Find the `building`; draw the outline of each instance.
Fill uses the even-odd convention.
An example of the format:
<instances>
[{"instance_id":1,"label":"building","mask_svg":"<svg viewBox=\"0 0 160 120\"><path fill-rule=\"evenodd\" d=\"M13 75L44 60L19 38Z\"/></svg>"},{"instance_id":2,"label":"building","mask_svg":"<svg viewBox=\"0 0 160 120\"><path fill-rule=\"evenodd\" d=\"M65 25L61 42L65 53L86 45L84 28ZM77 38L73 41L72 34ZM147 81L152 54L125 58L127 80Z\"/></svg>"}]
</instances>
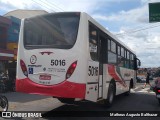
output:
<instances>
[{"instance_id":1,"label":"building","mask_svg":"<svg viewBox=\"0 0 160 120\"><path fill-rule=\"evenodd\" d=\"M17 51L18 47L19 33L20 29L21 19L26 18L32 17L37 15L46 14L47 12L43 10L15 10L10 12L9 12L4 15L5 16L0 16L0 76L2 72L3 73L8 72L10 78L12 78L13 79L8 81L10 82L7 82L11 85L14 79L15 81L16 71L16 67ZM4 87L0 86L0 91L1 93L1 88L7 88L6 86ZM9 87L10 88L11 86L10 85Z\"/></svg>"},{"instance_id":2,"label":"building","mask_svg":"<svg viewBox=\"0 0 160 120\"><path fill-rule=\"evenodd\" d=\"M7 45L7 49L15 51L14 52L14 58L16 61L17 55L18 43L19 35L20 27L21 19L32 17L38 15L46 14L49 13L43 10L25 10L17 9L19 10L14 10L9 12L4 15L4 17L5 17L9 18L12 22L11 26L9 27L8 36Z\"/></svg>"},{"instance_id":3,"label":"building","mask_svg":"<svg viewBox=\"0 0 160 120\"><path fill-rule=\"evenodd\" d=\"M11 20L2 16L0 16L0 59L1 65L6 59L6 61L9 60L13 60L13 55L14 57L13 52L13 51L7 49L7 43L8 35L7 35L9 27L11 24L12 23Z\"/></svg>"},{"instance_id":4,"label":"building","mask_svg":"<svg viewBox=\"0 0 160 120\"><path fill-rule=\"evenodd\" d=\"M16 44L18 42L19 36L20 26L21 20L15 17L11 16L7 16L7 18L11 20L11 25L9 27L7 35L8 37L7 42L10 43L10 42L13 43L15 42Z\"/></svg>"},{"instance_id":5,"label":"building","mask_svg":"<svg viewBox=\"0 0 160 120\"><path fill-rule=\"evenodd\" d=\"M9 20L9 19L2 16L0 16L0 48L2 49L6 49L7 45L7 33L8 29L11 24L11 20Z\"/></svg>"},{"instance_id":6,"label":"building","mask_svg":"<svg viewBox=\"0 0 160 120\"><path fill-rule=\"evenodd\" d=\"M11 16L7 16L7 18L11 20L11 24L8 29L7 36L8 37L7 40L7 49L10 50L14 51L14 60L18 59L17 58L17 55L18 43L20 28L21 20L15 17Z\"/></svg>"},{"instance_id":7,"label":"building","mask_svg":"<svg viewBox=\"0 0 160 120\"><path fill-rule=\"evenodd\" d=\"M0 83L1 81L0 88L0 92L4 92L5 91L4 88L6 88L6 84L3 84L4 82L3 78L7 77L3 75L5 75L5 74L8 70L8 63L9 61L13 61L14 57L14 52L12 50L8 50L7 47L8 31L8 30L12 23L10 19L6 18L7 17L0 16L0 78L1 76ZM9 83L8 81L7 83Z\"/></svg>"}]
</instances>

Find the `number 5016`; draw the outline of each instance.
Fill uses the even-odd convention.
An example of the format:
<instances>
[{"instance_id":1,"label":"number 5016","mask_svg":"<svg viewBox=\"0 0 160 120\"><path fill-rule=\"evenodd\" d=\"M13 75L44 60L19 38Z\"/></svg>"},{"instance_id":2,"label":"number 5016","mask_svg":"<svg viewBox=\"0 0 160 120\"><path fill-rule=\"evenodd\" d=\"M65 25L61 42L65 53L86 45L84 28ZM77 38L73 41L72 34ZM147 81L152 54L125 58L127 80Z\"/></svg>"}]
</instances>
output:
<instances>
[{"instance_id":1,"label":"number 5016","mask_svg":"<svg viewBox=\"0 0 160 120\"><path fill-rule=\"evenodd\" d=\"M88 75L91 76L98 76L98 67L90 66L89 67Z\"/></svg>"},{"instance_id":2,"label":"number 5016","mask_svg":"<svg viewBox=\"0 0 160 120\"><path fill-rule=\"evenodd\" d=\"M51 66L65 66L66 64L65 60L53 60L52 58L51 62Z\"/></svg>"}]
</instances>

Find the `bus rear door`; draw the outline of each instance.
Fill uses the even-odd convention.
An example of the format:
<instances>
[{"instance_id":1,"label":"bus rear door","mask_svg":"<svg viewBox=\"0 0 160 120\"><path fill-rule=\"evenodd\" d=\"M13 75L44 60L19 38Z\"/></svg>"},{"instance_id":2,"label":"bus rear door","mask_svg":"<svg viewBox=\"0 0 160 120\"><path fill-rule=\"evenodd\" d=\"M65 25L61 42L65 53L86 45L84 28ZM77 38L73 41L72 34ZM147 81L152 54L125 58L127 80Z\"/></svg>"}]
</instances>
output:
<instances>
[{"instance_id":1,"label":"bus rear door","mask_svg":"<svg viewBox=\"0 0 160 120\"><path fill-rule=\"evenodd\" d=\"M103 60L104 54L103 56L104 45L108 45L103 43L105 43L105 37L101 36L103 35L99 36L97 34L97 30L91 23L90 27L89 42L90 42L89 46L90 50L90 55L92 60L89 60L88 67L88 76L86 88L86 97L85 99L96 102L98 99L102 99L103 95Z\"/></svg>"}]
</instances>

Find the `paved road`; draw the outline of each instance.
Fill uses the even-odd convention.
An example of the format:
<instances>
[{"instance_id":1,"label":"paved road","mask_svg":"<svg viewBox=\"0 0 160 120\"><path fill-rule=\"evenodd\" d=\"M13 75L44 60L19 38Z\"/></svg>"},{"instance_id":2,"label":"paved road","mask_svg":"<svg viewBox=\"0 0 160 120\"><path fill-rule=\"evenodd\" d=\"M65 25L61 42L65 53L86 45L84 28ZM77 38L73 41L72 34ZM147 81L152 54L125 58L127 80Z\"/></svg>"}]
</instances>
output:
<instances>
[{"instance_id":1,"label":"paved road","mask_svg":"<svg viewBox=\"0 0 160 120\"><path fill-rule=\"evenodd\" d=\"M143 84L138 84L136 89L135 87L135 89L131 91L131 95L129 96L120 95L116 97L113 106L110 108L104 107L104 106L100 104L87 101L80 102L76 102L76 104L72 105L64 105L53 110L48 112L49 113L44 114L44 117L48 116L52 116L55 114L61 114L58 116L64 115L69 113L69 115L73 116L76 114L78 114L80 116L87 113L87 111L90 115L92 112L94 119L97 113L97 115L101 112L103 113L102 116L104 118L100 118L104 120L108 117L104 116L103 115L104 113L108 114L108 113L113 112L128 113L126 112L136 113L138 110L140 114L141 113L154 113L154 111L160 111L160 107L158 103L158 101L155 96L155 93L151 91L150 92L149 85L147 88L143 89L142 88ZM151 118L149 117L135 117L138 119L143 119L147 120ZM62 117L54 117L54 119L62 119ZM152 117L152 120L156 119L160 119L160 118ZM123 119L120 117L119 117L115 120ZM86 112L81 112L81 111L85 111ZM127 119L129 118L131 117L127 117ZM81 118L77 118L75 119L79 119ZM65 116L64 119L66 118ZM113 119L115 118L110 118Z\"/></svg>"},{"instance_id":2,"label":"paved road","mask_svg":"<svg viewBox=\"0 0 160 120\"><path fill-rule=\"evenodd\" d=\"M135 113L135 111L149 112L160 111L160 106L158 105L158 101L155 96L155 95L156 94L149 90L149 87L142 89L143 84L138 84L136 89L135 87L135 89L131 91L131 95L130 96L126 96L122 95L117 96L112 107L110 108L105 107L101 104L91 102L87 101L77 102L73 105L69 104L64 105L58 101L58 100L51 97L37 95L33 95L18 93L5 93L5 95L8 99L10 104L9 107L9 111L44 111L42 112L48 111L42 116L45 117L41 119L48 119L49 116L60 114L58 115L62 117L57 117L51 118L56 120L63 119L63 120L70 119L76 120L83 119L92 119L98 120L95 116L99 116L99 112L104 114L100 114L101 117L97 118L100 119L104 120L109 119L124 120L124 117L106 117L106 114L108 114L111 112L120 112L125 113L130 111L131 113ZM76 117L77 118L70 117L75 115L77 114L78 115L89 114L94 117ZM136 117L136 119L145 120L150 120L150 117ZM69 113L70 114L69 118L67 117L63 117L64 114L68 114ZM154 120L158 118L153 117L152 116L151 120ZM131 118L127 117L127 120ZM159 117L158 120L160 119Z\"/></svg>"},{"instance_id":3,"label":"paved road","mask_svg":"<svg viewBox=\"0 0 160 120\"><path fill-rule=\"evenodd\" d=\"M8 111L39 111L43 113L47 111L49 111L53 109L63 105L61 102L56 99L49 96L36 95L32 94L28 94L16 92L9 92L7 93L1 94L6 96L9 102L9 107Z\"/></svg>"}]
</instances>

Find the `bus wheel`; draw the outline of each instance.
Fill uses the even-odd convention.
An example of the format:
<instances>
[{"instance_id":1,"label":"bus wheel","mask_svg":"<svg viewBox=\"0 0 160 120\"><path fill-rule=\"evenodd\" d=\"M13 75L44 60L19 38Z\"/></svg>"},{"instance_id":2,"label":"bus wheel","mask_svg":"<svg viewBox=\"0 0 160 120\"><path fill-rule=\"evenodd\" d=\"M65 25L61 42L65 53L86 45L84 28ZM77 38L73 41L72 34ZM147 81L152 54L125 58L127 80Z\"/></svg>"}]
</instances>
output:
<instances>
[{"instance_id":1,"label":"bus wheel","mask_svg":"<svg viewBox=\"0 0 160 120\"><path fill-rule=\"evenodd\" d=\"M115 88L116 90L114 82L111 82L109 85L108 94L107 99L105 101L105 106L110 107L112 106L114 100L115 94Z\"/></svg>"},{"instance_id":2,"label":"bus wheel","mask_svg":"<svg viewBox=\"0 0 160 120\"><path fill-rule=\"evenodd\" d=\"M75 99L73 98L58 98L59 101L63 103L72 104L74 103Z\"/></svg>"}]
</instances>

